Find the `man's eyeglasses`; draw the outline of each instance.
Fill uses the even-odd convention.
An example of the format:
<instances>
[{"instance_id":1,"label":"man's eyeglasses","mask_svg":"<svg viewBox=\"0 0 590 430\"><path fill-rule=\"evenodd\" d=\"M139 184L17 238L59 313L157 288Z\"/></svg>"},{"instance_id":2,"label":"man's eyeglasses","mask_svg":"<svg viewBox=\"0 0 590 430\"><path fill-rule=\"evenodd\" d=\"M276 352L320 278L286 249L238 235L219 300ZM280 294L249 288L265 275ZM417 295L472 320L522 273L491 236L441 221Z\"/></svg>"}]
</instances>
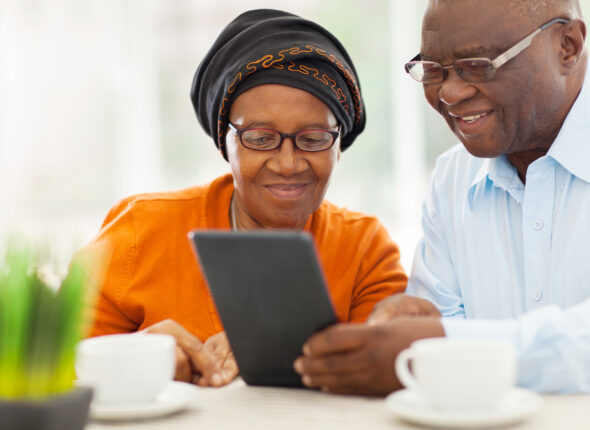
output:
<instances>
[{"instance_id":1,"label":"man's eyeglasses","mask_svg":"<svg viewBox=\"0 0 590 430\"><path fill-rule=\"evenodd\" d=\"M313 152L324 151L330 149L338 137L340 132L321 130L304 130L293 133L283 133L273 129L253 128L236 128L232 123L228 123L229 127L234 130L239 138L242 145L249 149L264 151L274 150L280 147L285 138L291 138L297 148L304 151Z\"/></svg>"},{"instance_id":2,"label":"man's eyeglasses","mask_svg":"<svg viewBox=\"0 0 590 430\"><path fill-rule=\"evenodd\" d=\"M420 61L421 55L419 54L409 62L405 64L405 70L416 81L427 84L434 84L443 82L446 78L448 74L448 69L453 68L458 75L464 80L468 82L482 82L490 80L494 77L497 69L529 47L533 39L544 30L555 23L567 24L570 20L561 18L556 18L547 22L493 60L482 57L461 59L448 66L444 66L439 63L431 61Z\"/></svg>"}]
</instances>

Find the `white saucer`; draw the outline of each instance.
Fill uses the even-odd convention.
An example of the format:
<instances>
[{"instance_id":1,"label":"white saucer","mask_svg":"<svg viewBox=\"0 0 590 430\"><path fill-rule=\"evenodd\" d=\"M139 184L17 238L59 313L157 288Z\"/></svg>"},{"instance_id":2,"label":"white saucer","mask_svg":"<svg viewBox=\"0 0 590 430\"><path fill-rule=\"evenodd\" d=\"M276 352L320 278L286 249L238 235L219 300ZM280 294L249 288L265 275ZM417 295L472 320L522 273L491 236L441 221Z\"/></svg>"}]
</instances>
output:
<instances>
[{"instance_id":1,"label":"white saucer","mask_svg":"<svg viewBox=\"0 0 590 430\"><path fill-rule=\"evenodd\" d=\"M169 415L186 407L193 399L197 390L196 386L184 382L173 381L158 395L156 399L150 402L140 403L118 404L109 404L97 402L92 402L90 406L90 417L97 420L125 420L144 419Z\"/></svg>"},{"instance_id":2,"label":"white saucer","mask_svg":"<svg viewBox=\"0 0 590 430\"><path fill-rule=\"evenodd\" d=\"M521 388L513 388L497 408L487 411L447 411L435 409L429 406L421 395L415 391L406 389L390 394L385 400L387 409L403 420L423 425L442 428L460 428L501 426L520 421L539 409L542 404L542 399L537 393Z\"/></svg>"}]
</instances>

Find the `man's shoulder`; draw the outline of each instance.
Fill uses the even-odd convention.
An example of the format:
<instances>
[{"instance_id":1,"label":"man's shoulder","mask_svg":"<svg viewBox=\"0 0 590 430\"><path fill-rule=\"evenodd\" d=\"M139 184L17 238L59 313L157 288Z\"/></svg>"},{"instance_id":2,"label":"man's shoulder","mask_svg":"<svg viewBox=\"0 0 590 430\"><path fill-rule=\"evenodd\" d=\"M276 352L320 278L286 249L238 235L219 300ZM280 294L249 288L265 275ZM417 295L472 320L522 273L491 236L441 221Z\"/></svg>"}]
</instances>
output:
<instances>
[{"instance_id":1,"label":"man's shoulder","mask_svg":"<svg viewBox=\"0 0 590 430\"><path fill-rule=\"evenodd\" d=\"M469 153L462 144L456 144L438 157L432 174L431 181L441 187L452 187L456 189L466 189L470 187L477 178L487 159L476 157Z\"/></svg>"},{"instance_id":2,"label":"man's shoulder","mask_svg":"<svg viewBox=\"0 0 590 430\"><path fill-rule=\"evenodd\" d=\"M485 159L473 156L466 150L463 144L457 143L437 157L436 164L436 168L446 170L453 169L457 169L461 170L465 168L474 167L479 168Z\"/></svg>"}]
</instances>

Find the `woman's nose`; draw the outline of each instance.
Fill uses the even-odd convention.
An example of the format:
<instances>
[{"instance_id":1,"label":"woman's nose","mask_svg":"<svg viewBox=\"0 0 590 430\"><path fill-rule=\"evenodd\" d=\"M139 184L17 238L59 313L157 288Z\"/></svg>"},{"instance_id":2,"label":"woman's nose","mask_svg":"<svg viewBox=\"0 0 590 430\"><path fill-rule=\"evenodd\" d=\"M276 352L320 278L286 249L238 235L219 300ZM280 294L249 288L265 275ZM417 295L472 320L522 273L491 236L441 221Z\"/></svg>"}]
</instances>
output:
<instances>
[{"instance_id":1,"label":"woman's nose","mask_svg":"<svg viewBox=\"0 0 590 430\"><path fill-rule=\"evenodd\" d=\"M298 153L300 150L296 148L293 139L290 137L285 137L281 145L275 155L272 159L269 167L277 173L283 176L291 176L298 172L298 166L300 158Z\"/></svg>"}]
</instances>

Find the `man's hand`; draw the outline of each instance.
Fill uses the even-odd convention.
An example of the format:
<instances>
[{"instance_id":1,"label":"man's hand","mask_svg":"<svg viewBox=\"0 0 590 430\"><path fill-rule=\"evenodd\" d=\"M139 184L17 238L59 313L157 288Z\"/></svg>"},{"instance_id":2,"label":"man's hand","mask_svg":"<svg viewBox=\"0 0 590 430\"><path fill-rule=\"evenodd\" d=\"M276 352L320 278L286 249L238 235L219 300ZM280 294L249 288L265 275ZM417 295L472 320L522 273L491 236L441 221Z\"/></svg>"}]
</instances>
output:
<instances>
[{"instance_id":1,"label":"man's hand","mask_svg":"<svg viewBox=\"0 0 590 430\"><path fill-rule=\"evenodd\" d=\"M376 305L372 313L367 320L368 325L380 324L400 316L411 316L440 317L441 315L437 308L431 302L427 300L403 294L395 294L383 300Z\"/></svg>"},{"instance_id":2,"label":"man's hand","mask_svg":"<svg viewBox=\"0 0 590 430\"><path fill-rule=\"evenodd\" d=\"M212 354L199 339L194 336L178 323L172 319L167 319L151 326L144 330L145 333L168 334L173 336L176 340L176 363L175 380L194 383L204 386L219 386L227 384L229 381L224 378L222 372L219 358Z\"/></svg>"},{"instance_id":3,"label":"man's hand","mask_svg":"<svg viewBox=\"0 0 590 430\"><path fill-rule=\"evenodd\" d=\"M239 373L239 369L225 332L220 332L206 340L205 344L205 348L214 356L216 361L220 365L222 379L224 384L231 382Z\"/></svg>"},{"instance_id":4,"label":"man's hand","mask_svg":"<svg viewBox=\"0 0 590 430\"><path fill-rule=\"evenodd\" d=\"M438 318L420 317L399 317L391 321L382 324L371 326L364 324L341 324L330 327L312 336L303 347L303 355L295 361L294 368L302 377L303 384L309 387L316 387L328 392L347 394L385 395L401 387L394 369L395 360L399 352L408 347L413 341L423 338L444 336L444 330Z\"/></svg>"}]
</instances>

